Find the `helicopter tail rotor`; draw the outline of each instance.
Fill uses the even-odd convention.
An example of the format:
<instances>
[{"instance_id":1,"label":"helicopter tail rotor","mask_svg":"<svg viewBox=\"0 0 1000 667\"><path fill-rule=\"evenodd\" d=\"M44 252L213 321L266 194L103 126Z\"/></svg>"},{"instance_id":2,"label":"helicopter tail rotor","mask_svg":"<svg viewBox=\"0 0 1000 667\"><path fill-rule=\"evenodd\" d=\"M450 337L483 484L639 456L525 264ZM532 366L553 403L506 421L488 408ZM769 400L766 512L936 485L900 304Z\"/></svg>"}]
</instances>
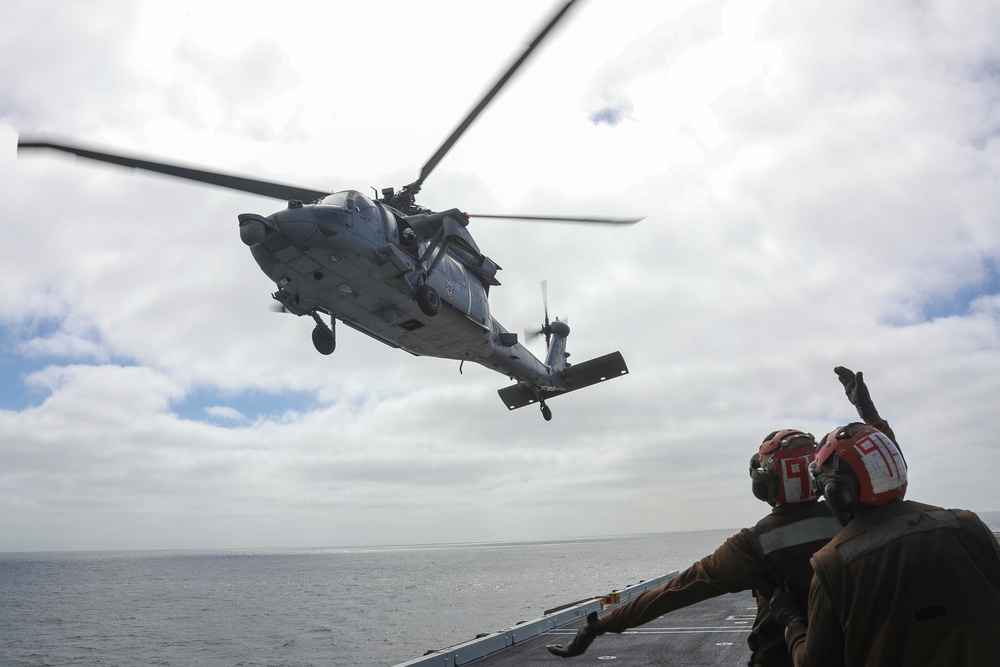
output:
<instances>
[{"instance_id":1,"label":"helicopter tail rotor","mask_svg":"<svg viewBox=\"0 0 1000 667\"><path fill-rule=\"evenodd\" d=\"M525 334L526 340L532 340L544 334L547 349L549 347L551 338L552 330L548 312L547 285L547 281L543 280L541 283L542 296L544 312L544 322L541 328L536 330L525 329Z\"/></svg>"},{"instance_id":2,"label":"helicopter tail rotor","mask_svg":"<svg viewBox=\"0 0 1000 667\"><path fill-rule=\"evenodd\" d=\"M540 329L525 329L525 340L530 341L542 335L545 337L546 349L551 348L551 341L554 330L553 324L558 323L559 325L557 333L563 336L568 335L568 317L561 320L557 315L554 322L550 321L548 309L547 286L547 281L543 280L541 286L544 314L544 322Z\"/></svg>"}]
</instances>

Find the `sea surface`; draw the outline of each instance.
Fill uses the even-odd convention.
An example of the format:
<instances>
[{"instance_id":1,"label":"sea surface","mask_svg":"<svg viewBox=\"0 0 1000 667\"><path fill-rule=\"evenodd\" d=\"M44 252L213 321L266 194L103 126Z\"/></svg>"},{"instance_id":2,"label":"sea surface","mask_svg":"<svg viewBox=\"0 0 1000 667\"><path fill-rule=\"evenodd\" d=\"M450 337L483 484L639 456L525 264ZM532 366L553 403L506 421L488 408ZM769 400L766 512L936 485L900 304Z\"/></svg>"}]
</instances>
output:
<instances>
[{"instance_id":1,"label":"sea surface","mask_svg":"<svg viewBox=\"0 0 1000 667\"><path fill-rule=\"evenodd\" d=\"M543 616L548 609L611 591L685 567L715 549L736 529L546 541L304 549L19 553L0 554L0 664L4 667L177 665L233 666L394 665L443 648ZM1000 531L1000 511L979 513L994 531Z\"/></svg>"}]
</instances>

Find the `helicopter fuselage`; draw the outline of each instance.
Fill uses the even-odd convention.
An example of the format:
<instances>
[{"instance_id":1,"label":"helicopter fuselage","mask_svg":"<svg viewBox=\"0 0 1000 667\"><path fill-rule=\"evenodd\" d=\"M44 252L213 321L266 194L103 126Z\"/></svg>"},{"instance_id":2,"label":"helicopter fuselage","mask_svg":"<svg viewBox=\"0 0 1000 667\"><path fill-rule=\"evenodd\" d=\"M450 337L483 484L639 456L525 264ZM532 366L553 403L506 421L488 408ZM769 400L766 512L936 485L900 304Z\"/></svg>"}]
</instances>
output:
<instances>
[{"instance_id":1,"label":"helicopter fuselage","mask_svg":"<svg viewBox=\"0 0 1000 667\"><path fill-rule=\"evenodd\" d=\"M566 0L513 63L424 165L417 180L397 190L386 187L375 201L352 189L334 193L80 147L42 138L18 140L18 149L54 149L90 159L288 201L288 208L268 216L246 213L239 215L240 236L265 274L278 286L272 296L289 312L314 319L313 344L321 354L331 354L336 348L335 324L337 320L386 344L419 355L475 362L517 381L497 392L510 411L537 402L546 420L552 419L545 400L629 373L623 357L618 351L570 367L565 345L570 328L562 321L549 322L547 304L543 328L548 349L543 362L533 355L491 315L488 300L490 287L501 285L495 276L501 268L481 252L467 229L469 216L457 209L435 212L417 205L414 198L439 162L576 1ZM477 214L482 217L631 225L637 218Z\"/></svg>"},{"instance_id":2,"label":"helicopter fuselage","mask_svg":"<svg viewBox=\"0 0 1000 667\"><path fill-rule=\"evenodd\" d=\"M265 217L252 214L240 215L240 233L261 269L279 288L273 295L287 311L300 316L323 313L386 344L417 355L471 361L533 385L551 389L563 388L558 374L548 365L535 357L489 313L488 287L501 284L494 278L499 266L481 255L462 224L464 217L458 210L432 216L403 216L400 212L357 191L341 191L310 205L292 201L287 208ZM436 314L425 313L417 295L421 285L428 285L441 299Z\"/></svg>"}]
</instances>

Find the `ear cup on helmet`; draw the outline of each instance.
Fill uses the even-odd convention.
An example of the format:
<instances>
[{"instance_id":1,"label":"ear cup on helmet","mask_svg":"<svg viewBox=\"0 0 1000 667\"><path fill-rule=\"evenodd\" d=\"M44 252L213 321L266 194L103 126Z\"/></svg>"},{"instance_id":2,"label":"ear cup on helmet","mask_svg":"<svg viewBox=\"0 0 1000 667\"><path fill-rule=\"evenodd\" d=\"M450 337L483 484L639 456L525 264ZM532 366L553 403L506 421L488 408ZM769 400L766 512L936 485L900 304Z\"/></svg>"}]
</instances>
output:
<instances>
[{"instance_id":1,"label":"ear cup on helmet","mask_svg":"<svg viewBox=\"0 0 1000 667\"><path fill-rule=\"evenodd\" d=\"M859 497L857 486L842 479L832 479L825 482L822 487L823 495L832 510L840 517L850 519L855 515L858 509Z\"/></svg>"},{"instance_id":2,"label":"ear cup on helmet","mask_svg":"<svg viewBox=\"0 0 1000 667\"><path fill-rule=\"evenodd\" d=\"M822 495L831 509L844 526L855 517L860 509L860 484L851 467L843 462L835 455L822 464L810 466L810 471L815 487Z\"/></svg>"},{"instance_id":3,"label":"ear cup on helmet","mask_svg":"<svg viewBox=\"0 0 1000 667\"><path fill-rule=\"evenodd\" d=\"M770 474L759 468L751 473L752 484L751 485L753 495L758 499L773 505L778 480L775 475Z\"/></svg>"}]
</instances>

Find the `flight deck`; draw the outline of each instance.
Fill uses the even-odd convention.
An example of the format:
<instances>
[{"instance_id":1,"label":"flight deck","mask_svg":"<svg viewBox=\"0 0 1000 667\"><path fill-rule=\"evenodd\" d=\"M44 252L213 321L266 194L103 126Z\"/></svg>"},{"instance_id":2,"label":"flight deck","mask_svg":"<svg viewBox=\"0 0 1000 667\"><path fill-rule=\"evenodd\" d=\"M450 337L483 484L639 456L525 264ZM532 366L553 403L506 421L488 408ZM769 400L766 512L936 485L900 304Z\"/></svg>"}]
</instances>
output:
<instances>
[{"instance_id":1,"label":"flight deck","mask_svg":"<svg viewBox=\"0 0 1000 667\"><path fill-rule=\"evenodd\" d=\"M591 611L611 608L664 583L678 573L674 572L662 577L635 585L592 600L582 601L548 612L542 617L499 632L487 634L465 643L431 652L424 656L400 664L395 667L457 667L461 665L480 667L565 667L611 661L632 666L665 665L689 667L726 666L745 666L750 653L746 642L756 614L756 604L750 592L720 596L665 615L649 623L621 634L608 633L598 638L583 656L566 659L550 654L545 647L549 644L568 644Z\"/></svg>"},{"instance_id":2,"label":"flight deck","mask_svg":"<svg viewBox=\"0 0 1000 667\"><path fill-rule=\"evenodd\" d=\"M569 644L589 612L612 608L665 583L679 573L675 572L591 599L578 601L546 612L541 618L523 623L507 630L483 635L465 643L429 652L422 657L399 664L394 667L458 667L465 664L480 667L570 667L608 661L631 666L711 667L718 666L745 667L750 654L746 641L756 616L756 602L750 592L723 595L664 615L644 625L619 634L609 633L598 637L583 655L573 658L562 658L549 653L545 647L549 644Z\"/></svg>"}]
</instances>

